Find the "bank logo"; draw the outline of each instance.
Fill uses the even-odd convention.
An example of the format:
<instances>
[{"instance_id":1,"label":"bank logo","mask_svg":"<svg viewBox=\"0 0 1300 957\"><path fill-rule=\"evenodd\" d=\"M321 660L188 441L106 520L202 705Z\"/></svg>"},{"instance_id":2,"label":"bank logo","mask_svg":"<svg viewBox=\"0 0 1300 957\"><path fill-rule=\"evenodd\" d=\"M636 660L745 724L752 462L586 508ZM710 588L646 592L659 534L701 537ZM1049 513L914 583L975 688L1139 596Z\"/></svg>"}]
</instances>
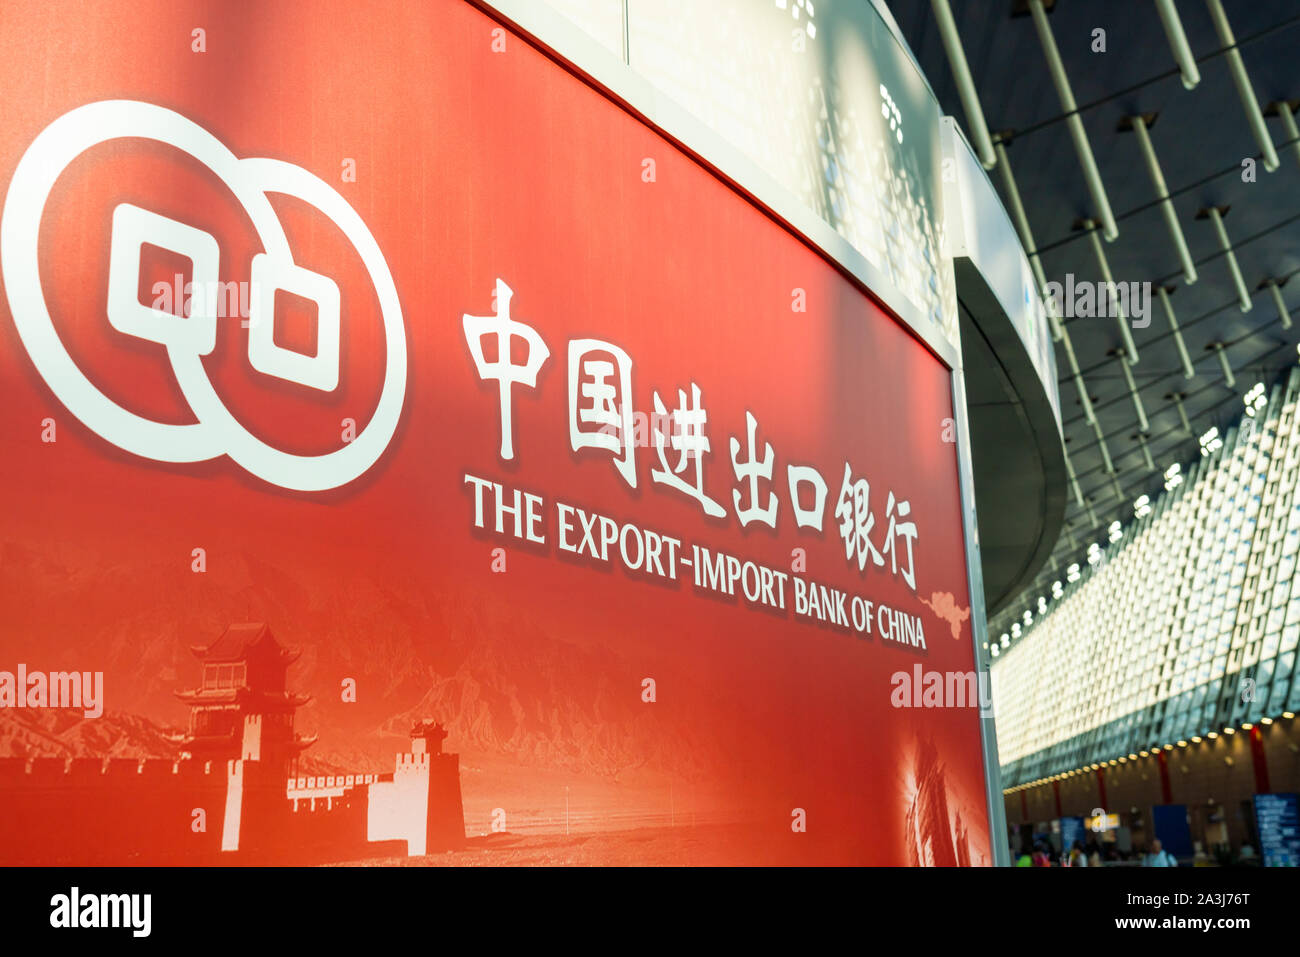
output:
<instances>
[{"instance_id":1,"label":"bank logo","mask_svg":"<svg viewBox=\"0 0 1300 957\"><path fill-rule=\"evenodd\" d=\"M0 265L10 307L20 339L45 382L72 414L104 439L135 455L161 462L194 463L226 455L265 482L297 491L319 491L339 487L359 477L379 459L395 432L404 401L407 370L405 331L396 289L386 261L369 229L344 198L319 178L299 166L268 158L240 158L198 124L168 109L137 101L113 100L84 105L58 118L38 135L17 165L0 218ZM340 362L340 292L334 280L295 265L285 234L267 196L273 193L297 198L325 215L341 230L364 264L380 303L386 347L385 377L377 407L365 429L341 449L322 455L297 455L274 448L251 434L225 407L204 370L202 358L215 348L219 250L216 239L205 231L124 202L113 210L107 309L109 323L121 333L164 345L181 391L198 421L182 425L157 422L129 411L107 397L79 370L61 341L49 313L38 269L38 235L42 214L56 179L77 156L99 143L120 138L148 138L186 152L213 172L242 203L264 249L250 264L253 293L248 320L248 359L257 372L327 393L337 388ZM136 300L141 245L146 242L188 257L193 265L193 293L186 316L146 306ZM274 294L278 288L310 300L317 308L317 353L312 357L282 347L274 342Z\"/></svg>"}]
</instances>

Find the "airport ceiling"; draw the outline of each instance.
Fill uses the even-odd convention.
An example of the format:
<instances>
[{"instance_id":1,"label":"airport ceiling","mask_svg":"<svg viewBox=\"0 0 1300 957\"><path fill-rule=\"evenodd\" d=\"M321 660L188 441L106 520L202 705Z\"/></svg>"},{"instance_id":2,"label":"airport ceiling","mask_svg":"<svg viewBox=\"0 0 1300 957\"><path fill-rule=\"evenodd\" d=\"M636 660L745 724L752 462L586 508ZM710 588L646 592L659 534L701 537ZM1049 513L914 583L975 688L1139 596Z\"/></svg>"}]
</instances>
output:
<instances>
[{"instance_id":1,"label":"airport ceiling","mask_svg":"<svg viewBox=\"0 0 1300 957\"><path fill-rule=\"evenodd\" d=\"M1026 250L1039 257L1046 283L1102 281L1101 249L1115 283L1152 283L1145 328L1129 325L1130 345L1116 318L1065 317L1056 347L1065 449L1072 472L1064 530L1038 577L989 623L996 636L1039 601L1076 561L1085 567L1090 543L1106 544L1110 523L1130 524L1138 497L1163 493L1164 471L1177 462L1184 471L1200 456L1199 436L1215 426L1223 434L1243 415L1245 394L1260 382L1270 389L1296 361L1300 327L1281 315L1272 283L1278 284L1285 308L1300 323L1300 274L1300 147L1291 110L1300 109L1300 5L1293 0L1163 0L1056 0L1037 18L1024 0L890 0L889 7L946 112L957 118L978 153L980 136L964 104L942 32L943 7L949 9L993 147L983 153L998 162L988 172L1010 210L1008 169L1020 196L1032 236ZM1067 111L1046 52L1042 29L1048 27L1077 108ZM1171 199L1172 218L1161 201L1133 116L1140 116ZM1100 188L1090 186L1070 117L1076 115L1095 160ZM1175 8L1189 54L1178 64L1178 27L1167 33L1160 8ZM1240 94L1236 65L1241 65L1256 102ZM1111 208L1116 236L1104 240L1104 203ZM1157 290L1164 287L1179 330L1176 334ZM1092 423L1075 381L1084 383L1096 424ZM1180 255L1176 234L1183 235L1188 257ZM1190 379L1179 346L1180 335L1190 364ZM1189 258L1196 282L1185 281Z\"/></svg>"}]
</instances>

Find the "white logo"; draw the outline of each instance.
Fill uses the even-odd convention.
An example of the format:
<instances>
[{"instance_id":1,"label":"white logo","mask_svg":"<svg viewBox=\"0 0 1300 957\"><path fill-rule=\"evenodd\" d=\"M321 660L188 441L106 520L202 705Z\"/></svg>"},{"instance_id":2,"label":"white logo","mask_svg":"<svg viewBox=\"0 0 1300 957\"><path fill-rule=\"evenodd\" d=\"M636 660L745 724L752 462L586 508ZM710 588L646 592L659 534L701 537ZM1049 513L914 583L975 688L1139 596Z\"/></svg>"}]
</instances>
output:
<instances>
[{"instance_id":1,"label":"white logo","mask_svg":"<svg viewBox=\"0 0 1300 957\"><path fill-rule=\"evenodd\" d=\"M142 102L115 100L84 105L57 119L37 136L16 167L0 221L0 263L10 307L22 342L46 383L72 414L107 441L134 454L161 462L200 462L225 454L262 480L292 490L317 491L339 487L357 478L378 460L394 434L404 402L407 365L405 331L396 289L385 259L364 222L334 189L301 167L269 158L239 158L201 126L170 110ZM266 445L235 419L216 394L200 359L215 347L219 251L216 239L202 230L123 202L113 212L107 309L109 323L120 332L164 345L179 386L199 422L181 425L156 422L122 408L93 385L71 359L52 322L41 285L38 263L38 231L45 204L58 175L82 152L102 142L123 137L149 138L184 151L205 165L236 195L253 223L265 251L252 259L248 351L250 364L256 371L328 393L338 387L341 295L333 280L296 265L267 193L292 196L316 208L338 226L359 255L374 286L382 313L386 347L385 378L378 403L368 426L342 449L323 455L295 455ZM141 243L145 242L174 251L193 261L194 292L188 317L144 306L136 298ZM273 303L276 288L313 301L317 308L317 355L308 357L274 343Z\"/></svg>"}]
</instances>

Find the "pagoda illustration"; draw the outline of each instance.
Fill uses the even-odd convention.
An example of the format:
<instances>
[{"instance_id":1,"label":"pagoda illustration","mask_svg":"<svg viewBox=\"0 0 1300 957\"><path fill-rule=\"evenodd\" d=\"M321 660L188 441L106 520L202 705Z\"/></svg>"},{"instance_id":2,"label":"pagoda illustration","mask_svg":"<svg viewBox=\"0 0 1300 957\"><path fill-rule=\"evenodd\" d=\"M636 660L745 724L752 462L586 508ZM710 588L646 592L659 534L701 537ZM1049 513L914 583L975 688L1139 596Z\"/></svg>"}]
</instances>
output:
<instances>
[{"instance_id":1,"label":"pagoda illustration","mask_svg":"<svg viewBox=\"0 0 1300 957\"><path fill-rule=\"evenodd\" d=\"M285 673L300 653L280 646L266 623L232 624L211 644L190 649L203 664L200 687L175 693L191 708L187 730L171 739L180 748L179 760L103 758L0 758L0 864L80 865L171 864L311 864L426 854L461 847L465 839L458 755L443 752L446 728L428 719L414 723L409 752L398 754L391 773L299 774L298 758L317 738L294 732L294 713L311 698L288 690Z\"/></svg>"},{"instance_id":2,"label":"pagoda illustration","mask_svg":"<svg viewBox=\"0 0 1300 957\"><path fill-rule=\"evenodd\" d=\"M311 697L286 691L286 669L300 657L300 651L281 647L265 624L232 625L208 647L192 646L191 652L204 663L201 688L174 693L192 707L188 732L177 740L184 758L209 761L255 760L292 767L299 753L315 742L316 736L306 737L294 733L294 711L309 701Z\"/></svg>"}]
</instances>

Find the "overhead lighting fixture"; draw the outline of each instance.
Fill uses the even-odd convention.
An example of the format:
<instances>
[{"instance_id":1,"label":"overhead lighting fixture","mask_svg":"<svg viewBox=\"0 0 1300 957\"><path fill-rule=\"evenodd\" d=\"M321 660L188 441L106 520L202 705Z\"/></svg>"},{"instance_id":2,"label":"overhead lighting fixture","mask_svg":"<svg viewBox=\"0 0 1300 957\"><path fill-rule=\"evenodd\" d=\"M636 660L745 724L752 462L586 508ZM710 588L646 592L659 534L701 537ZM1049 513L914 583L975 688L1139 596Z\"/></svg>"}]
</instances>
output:
<instances>
[{"instance_id":1,"label":"overhead lighting fixture","mask_svg":"<svg viewBox=\"0 0 1300 957\"><path fill-rule=\"evenodd\" d=\"M1267 405L1267 398L1265 395L1265 388L1263 383L1258 383L1247 392L1243 398L1245 406L1245 411L1247 416L1253 417Z\"/></svg>"},{"instance_id":2,"label":"overhead lighting fixture","mask_svg":"<svg viewBox=\"0 0 1300 957\"><path fill-rule=\"evenodd\" d=\"M1123 538L1123 534L1120 522L1117 520L1112 522L1108 528L1108 539L1111 544L1115 543L1119 541Z\"/></svg>"},{"instance_id":3,"label":"overhead lighting fixture","mask_svg":"<svg viewBox=\"0 0 1300 957\"><path fill-rule=\"evenodd\" d=\"M1181 473L1181 464L1175 463L1165 471L1164 476L1165 481L1164 485L1165 491L1170 491L1182 484L1183 480Z\"/></svg>"},{"instance_id":4,"label":"overhead lighting fixture","mask_svg":"<svg viewBox=\"0 0 1300 957\"><path fill-rule=\"evenodd\" d=\"M1051 588L1052 598L1055 600L1060 600L1063 596L1063 587L1061 582L1058 580L1053 582Z\"/></svg>"},{"instance_id":5,"label":"overhead lighting fixture","mask_svg":"<svg viewBox=\"0 0 1300 957\"><path fill-rule=\"evenodd\" d=\"M1200 81L1200 76L1194 55L1188 43L1174 0L1156 0L1157 10L1181 75L1183 86L1188 90L1195 88Z\"/></svg>"},{"instance_id":6,"label":"overhead lighting fixture","mask_svg":"<svg viewBox=\"0 0 1300 957\"><path fill-rule=\"evenodd\" d=\"M1100 545L1097 543L1092 543L1088 546L1087 555L1087 561L1090 566L1094 566L1100 563L1102 557Z\"/></svg>"},{"instance_id":7,"label":"overhead lighting fixture","mask_svg":"<svg viewBox=\"0 0 1300 957\"><path fill-rule=\"evenodd\" d=\"M1243 314L1252 311L1252 302L1238 263L1235 250L1223 222L1223 217L1228 211L1228 207L1211 206L1200 210L1195 217L1199 220L1208 219L1214 227L1230 276L1237 291L1239 308ZM1225 343L1217 342L1212 347L1217 354L1224 373L1224 379L1229 388L1235 387L1235 378L1225 350Z\"/></svg>"},{"instance_id":8,"label":"overhead lighting fixture","mask_svg":"<svg viewBox=\"0 0 1300 957\"><path fill-rule=\"evenodd\" d=\"M1263 159L1264 168L1271 172L1279 167L1279 159L1259 106L1234 33L1222 6L1221 0L1207 0L1206 5L1220 42L1218 47L1225 51L1225 58L1249 125Z\"/></svg>"},{"instance_id":9,"label":"overhead lighting fixture","mask_svg":"<svg viewBox=\"0 0 1300 957\"><path fill-rule=\"evenodd\" d=\"M1199 439L1200 449L1202 456L1207 456L1217 451L1222 448L1223 443L1218 431L1217 427L1212 427L1201 435Z\"/></svg>"},{"instance_id":10,"label":"overhead lighting fixture","mask_svg":"<svg viewBox=\"0 0 1300 957\"><path fill-rule=\"evenodd\" d=\"M967 126L975 149L985 169L991 169L996 165L997 159L984 115L969 68L957 27L947 0L939 0L933 4L935 17L950 66L967 119ZM1188 49L1184 36L1182 47L1170 40L1177 58L1183 50ZM1168 34L1176 37L1178 33Z\"/></svg>"},{"instance_id":11,"label":"overhead lighting fixture","mask_svg":"<svg viewBox=\"0 0 1300 957\"><path fill-rule=\"evenodd\" d=\"M1081 576L1079 563L1073 563L1067 567L1067 582L1072 583L1077 582Z\"/></svg>"},{"instance_id":12,"label":"overhead lighting fixture","mask_svg":"<svg viewBox=\"0 0 1300 957\"><path fill-rule=\"evenodd\" d=\"M1145 517L1150 514L1152 510L1149 496L1145 494L1136 499L1134 503L1134 513L1136 518L1140 519Z\"/></svg>"},{"instance_id":13,"label":"overhead lighting fixture","mask_svg":"<svg viewBox=\"0 0 1300 957\"><path fill-rule=\"evenodd\" d=\"M1173 246L1181 261L1185 281L1189 286L1197 281L1197 273L1168 190L1163 174L1148 131L1148 117L1152 123L1158 114L1153 113L1148 115L1136 114L1121 120L1120 129L1132 129L1136 136L1141 150L1167 226ZM1184 37L1182 49L1187 50ZM1174 0L1166 0L1171 7ZM1181 37L1181 25L1177 30ZM1176 11L1173 15L1176 23Z\"/></svg>"},{"instance_id":14,"label":"overhead lighting fixture","mask_svg":"<svg viewBox=\"0 0 1300 957\"><path fill-rule=\"evenodd\" d=\"M1274 302L1282 328L1289 329L1292 325L1292 319L1281 290L1279 280L1271 279L1266 281ZM1290 139L1290 129L1296 129L1295 140L1300 140L1300 129L1295 128L1295 120L1288 103L1279 101L1276 107L1277 114L1283 118L1284 130L1286 128Z\"/></svg>"},{"instance_id":15,"label":"overhead lighting fixture","mask_svg":"<svg viewBox=\"0 0 1300 957\"><path fill-rule=\"evenodd\" d=\"M1101 230L1107 242L1112 242L1118 237L1118 227L1082 120L1051 27L1043 0L1029 0L1028 6L1060 103L1062 113L1065 117L1091 199L1091 204L1101 221Z\"/></svg>"}]
</instances>

